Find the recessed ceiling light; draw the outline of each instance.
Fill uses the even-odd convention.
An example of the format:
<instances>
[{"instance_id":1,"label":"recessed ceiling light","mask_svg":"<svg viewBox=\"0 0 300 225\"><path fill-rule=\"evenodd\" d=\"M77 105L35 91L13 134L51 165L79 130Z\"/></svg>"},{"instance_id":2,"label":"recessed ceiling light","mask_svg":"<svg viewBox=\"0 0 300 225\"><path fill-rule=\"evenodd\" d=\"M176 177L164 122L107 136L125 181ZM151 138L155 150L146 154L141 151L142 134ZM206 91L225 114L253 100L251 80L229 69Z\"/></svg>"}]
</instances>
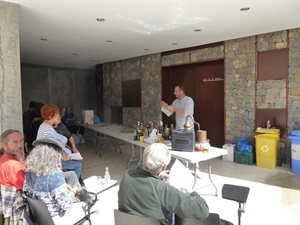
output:
<instances>
[{"instance_id":1,"label":"recessed ceiling light","mask_svg":"<svg viewBox=\"0 0 300 225\"><path fill-rule=\"evenodd\" d=\"M73 53L72 55L77 56L78 54L77 53Z\"/></svg>"},{"instance_id":2,"label":"recessed ceiling light","mask_svg":"<svg viewBox=\"0 0 300 225\"><path fill-rule=\"evenodd\" d=\"M104 22L106 20L103 18L97 18L96 21L100 22Z\"/></svg>"},{"instance_id":3,"label":"recessed ceiling light","mask_svg":"<svg viewBox=\"0 0 300 225\"><path fill-rule=\"evenodd\" d=\"M40 38L41 41L47 41L47 39L45 38Z\"/></svg>"},{"instance_id":4,"label":"recessed ceiling light","mask_svg":"<svg viewBox=\"0 0 300 225\"><path fill-rule=\"evenodd\" d=\"M239 10L241 11L247 11L251 8L249 7L244 7Z\"/></svg>"},{"instance_id":5,"label":"recessed ceiling light","mask_svg":"<svg viewBox=\"0 0 300 225\"><path fill-rule=\"evenodd\" d=\"M105 41L111 43L114 41L110 40Z\"/></svg>"},{"instance_id":6,"label":"recessed ceiling light","mask_svg":"<svg viewBox=\"0 0 300 225\"><path fill-rule=\"evenodd\" d=\"M172 43L172 45L178 45L178 43Z\"/></svg>"},{"instance_id":7,"label":"recessed ceiling light","mask_svg":"<svg viewBox=\"0 0 300 225\"><path fill-rule=\"evenodd\" d=\"M199 32L203 30L200 29L195 29L194 32Z\"/></svg>"}]
</instances>

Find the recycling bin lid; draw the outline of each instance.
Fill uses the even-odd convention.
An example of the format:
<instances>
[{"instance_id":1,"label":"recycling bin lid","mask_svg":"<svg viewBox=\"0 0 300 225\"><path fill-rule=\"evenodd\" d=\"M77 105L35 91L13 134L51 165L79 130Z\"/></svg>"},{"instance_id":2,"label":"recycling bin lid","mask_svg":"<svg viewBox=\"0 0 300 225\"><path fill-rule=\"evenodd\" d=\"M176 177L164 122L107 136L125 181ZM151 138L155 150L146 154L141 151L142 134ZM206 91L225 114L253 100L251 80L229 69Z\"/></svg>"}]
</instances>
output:
<instances>
[{"instance_id":1,"label":"recycling bin lid","mask_svg":"<svg viewBox=\"0 0 300 225\"><path fill-rule=\"evenodd\" d=\"M294 130L290 132L290 135L295 136L300 136L300 130Z\"/></svg>"},{"instance_id":2,"label":"recycling bin lid","mask_svg":"<svg viewBox=\"0 0 300 225\"><path fill-rule=\"evenodd\" d=\"M271 128L272 129L262 128L258 127L255 132L258 133L262 133L275 134L280 132L280 130L279 129Z\"/></svg>"}]
</instances>

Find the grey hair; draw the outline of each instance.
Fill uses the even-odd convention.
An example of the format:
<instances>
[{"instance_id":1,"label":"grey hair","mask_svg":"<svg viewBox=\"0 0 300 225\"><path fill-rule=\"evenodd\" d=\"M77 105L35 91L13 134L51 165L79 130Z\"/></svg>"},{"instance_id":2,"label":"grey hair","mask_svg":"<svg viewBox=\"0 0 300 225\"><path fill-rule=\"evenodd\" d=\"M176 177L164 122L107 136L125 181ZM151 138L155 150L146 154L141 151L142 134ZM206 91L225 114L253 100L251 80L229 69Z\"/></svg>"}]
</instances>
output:
<instances>
[{"instance_id":1,"label":"grey hair","mask_svg":"<svg viewBox=\"0 0 300 225\"><path fill-rule=\"evenodd\" d=\"M62 154L61 152L62 150L56 146L52 144L44 143L39 143L32 149L25 162L25 171L27 172L31 172L37 175L38 176L42 176L47 175L54 171L61 171L62 166L61 165Z\"/></svg>"},{"instance_id":2,"label":"grey hair","mask_svg":"<svg viewBox=\"0 0 300 225\"><path fill-rule=\"evenodd\" d=\"M154 143L150 145L144 150L143 159L143 169L149 172L153 175L159 175L159 173L163 171L166 166L170 163L171 157L170 151L168 149L165 144L159 143Z\"/></svg>"}]
</instances>

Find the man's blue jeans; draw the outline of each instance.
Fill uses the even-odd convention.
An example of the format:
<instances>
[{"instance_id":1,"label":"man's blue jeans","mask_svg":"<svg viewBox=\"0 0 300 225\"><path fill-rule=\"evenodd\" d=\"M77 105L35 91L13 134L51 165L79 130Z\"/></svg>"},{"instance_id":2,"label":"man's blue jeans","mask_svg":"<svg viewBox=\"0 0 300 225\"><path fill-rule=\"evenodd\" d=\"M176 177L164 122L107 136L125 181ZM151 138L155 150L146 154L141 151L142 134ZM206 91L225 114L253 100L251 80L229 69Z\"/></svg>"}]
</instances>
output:
<instances>
[{"instance_id":1,"label":"man's blue jeans","mask_svg":"<svg viewBox=\"0 0 300 225\"><path fill-rule=\"evenodd\" d=\"M79 179L79 178L81 174L82 169L82 165L81 162L77 161L62 161L62 169L65 170L65 169L70 170L75 172L78 179Z\"/></svg>"}]
</instances>

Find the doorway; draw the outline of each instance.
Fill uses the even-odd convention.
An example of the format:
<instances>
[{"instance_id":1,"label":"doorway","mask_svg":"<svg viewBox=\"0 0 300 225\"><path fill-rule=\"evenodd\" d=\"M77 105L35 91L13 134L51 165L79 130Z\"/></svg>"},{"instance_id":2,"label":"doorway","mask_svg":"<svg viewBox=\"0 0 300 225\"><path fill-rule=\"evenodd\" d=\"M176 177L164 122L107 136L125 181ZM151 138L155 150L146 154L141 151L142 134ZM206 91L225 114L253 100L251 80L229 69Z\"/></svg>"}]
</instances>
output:
<instances>
[{"instance_id":1,"label":"doorway","mask_svg":"<svg viewBox=\"0 0 300 225\"><path fill-rule=\"evenodd\" d=\"M177 85L183 85L186 90L186 95L192 97L194 101L194 120L200 124L200 130L207 130L207 137L210 141L211 146L222 147L225 139L224 130L224 59L214 61L192 64L167 67L162 67L162 100L163 100L170 104L175 100L174 91L174 87ZM170 118L163 114L162 117L164 124L175 124L175 117L173 114ZM196 125L194 129L198 129Z\"/></svg>"}]
</instances>

